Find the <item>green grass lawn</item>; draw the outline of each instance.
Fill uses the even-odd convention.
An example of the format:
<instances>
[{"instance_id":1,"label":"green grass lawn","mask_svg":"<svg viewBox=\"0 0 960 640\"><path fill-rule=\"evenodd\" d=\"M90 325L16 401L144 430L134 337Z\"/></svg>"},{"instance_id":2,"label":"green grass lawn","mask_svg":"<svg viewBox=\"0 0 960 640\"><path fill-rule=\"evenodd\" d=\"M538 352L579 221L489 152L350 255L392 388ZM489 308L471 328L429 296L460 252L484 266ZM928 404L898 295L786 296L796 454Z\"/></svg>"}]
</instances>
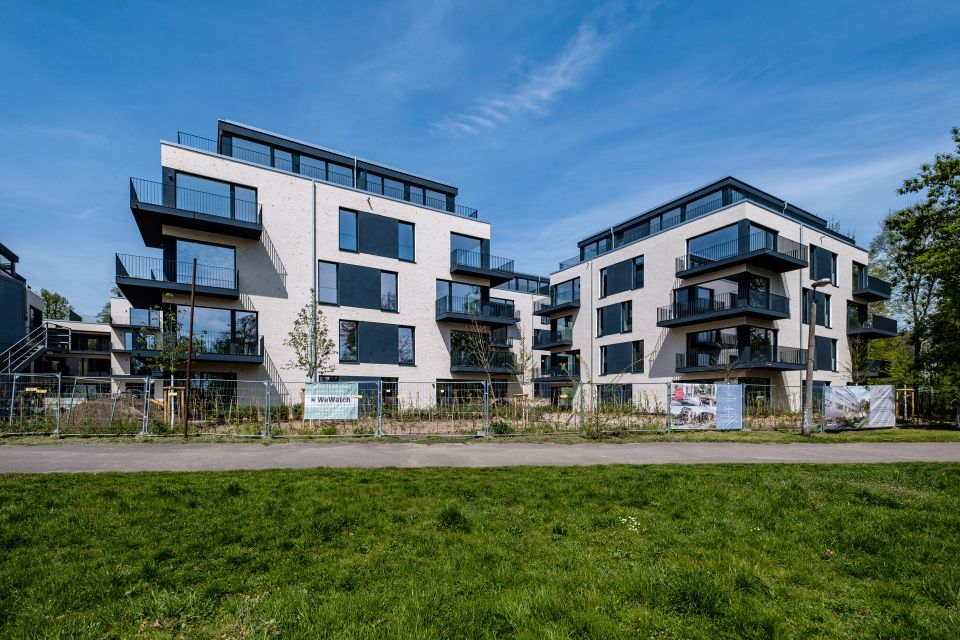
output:
<instances>
[{"instance_id":1,"label":"green grass lawn","mask_svg":"<svg viewBox=\"0 0 960 640\"><path fill-rule=\"evenodd\" d=\"M960 634L960 465L760 465L412 470L329 470L170 474L0 476L0 638L623 638L957 638Z\"/></svg>"}]
</instances>

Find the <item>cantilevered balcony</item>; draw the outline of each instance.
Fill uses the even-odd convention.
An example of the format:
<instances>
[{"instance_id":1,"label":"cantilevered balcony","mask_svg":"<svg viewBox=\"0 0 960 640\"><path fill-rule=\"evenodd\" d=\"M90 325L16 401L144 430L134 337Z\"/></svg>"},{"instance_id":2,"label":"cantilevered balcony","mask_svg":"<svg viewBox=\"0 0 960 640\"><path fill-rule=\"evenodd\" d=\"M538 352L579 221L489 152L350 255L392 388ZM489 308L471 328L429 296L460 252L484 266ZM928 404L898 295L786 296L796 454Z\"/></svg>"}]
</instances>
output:
<instances>
[{"instance_id":1,"label":"cantilevered balcony","mask_svg":"<svg viewBox=\"0 0 960 640\"><path fill-rule=\"evenodd\" d=\"M451 372L458 372L508 374L514 372L514 353L506 351L493 351L483 354L472 351L453 350L451 354L451 363L450 368Z\"/></svg>"},{"instance_id":2,"label":"cantilevered balcony","mask_svg":"<svg viewBox=\"0 0 960 640\"><path fill-rule=\"evenodd\" d=\"M580 299L567 296L556 296L548 302L536 302L534 306L534 315L548 317L561 312L570 311L580 308Z\"/></svg>"},{"instance_id":3,"label":"cantilevered balcony","mask_svg":"<svg viewBox=\"0 0 960 640\"><path fill-rule=\"evenodd\" d=\"M233 339L228 336L195 335L193 342L193 360L203 362L215 362L245 364L263 364L264 342L264 337L247 339ZM145 337L139 337L130 344L125 344L122 348L114 349L114 352L126 353L143 358L148 358L156 356L160 353L156 348L155 339L151 337L148 342ZM182 341L187 341L185 336Z\"/></svg>"},{"instance_id":4,"label":"cantilevered balcony","mask_svg":"<svg viewBox=\"0 0 960 640\"><path fill-rule=\"evenodd\" d=\"M896 336L898 331L897 320L878 315L874 315L869 317L864 318L848 317L847 332L848 336L854 336L866 339L883 338Z\"/></svg>"},{"instance_id":5,"label":"cantilevered balcony","mask_svg":"<svg viewBox=\"0 0 960 640\"><path fill-rule=\"evenodd\" d=\"M676 259L676 277L685 278L715 271L732 266L745 264L759 267L780 273L808 267L808 251L807 247L791 240L765 232L755 232L749 236L699 250L694 253L681 256Z\"/></svg>"},{"instance_id":6,"label":"cantilevered balcony","mask_svg":"<svg viewBox=\"0 0 960 640\"><path fill-rule=\"evenodd\" d=\"M539 330L535 332L533 348L539 350L549 350L557 348L572 346L573 341L572 336L572 326L558 331Z\"/></svg>"},{"instance_id":7,"label":"cantilevered balcony","mask_svg":"<svg viewBox=\"0 0 960 640\"><path fill-rule=\"evenodd\" d=\"M493 327L514 325L519 321L519 316L513 305L508 303L479 300L471 298L444 296L436 300L436 317L437 321L464 323L476 323L480 325Z\"/></svg>"},{"instance_id":8,"label":"cantilevered balcony","mask_svg":"<svg viewBox=\"0 0 960 640\"><path fill-rule=\"evenodd\" d=\"M693 373L732 370L745 370L754 369L787 371L804 369L806 365L806 351L802 349L778 346L757 348L745 347L740 348L696 349L676 354L676 373Z\"/></svg>"},{"instance_id":9,"label":"cantilevered balcony","mask_svg":"<svg viewBox=\"0 0 960 640\"><path fill-rule=\"evenodd\" d=\"M513 279L515 275L514 260L493 256L481 252L453 249L451 255L450 273L487 278L492 286L504 283Z\"/></svg>"},{"instance_id":10,"label":"cantilevered balcony","mask_svg":"<svg viewBox=\"0 0 960 640\"><path fill-rule=\"evenodd\" d=\"M134 307L149 308L159 304L165 292L182 293L190 293L194 265L190 262L179 262L150 257L116 254L116 284ZM198 264L196 275L196 291L198 295L232 299L239 298L238 279L238 271L229 268Z\"/></svg>"},{"instance_id":11,"label":"cantilevered balcony","mask_svg":"<svg viewBox=\"0 0 960 640\"><path fill-rule=\"evenodd\" d=\"M890 299L892 287L890 283L875 277L864 274L853 282L853 296L869 301L881 301Z\"/></svg>"},{"instance_id":12,"label":"cantilevered balcony","mask_svg":"<svg viewBox=\"0 0 960 640\"><path fill-rule=\"evenodd\" d=\"M150 247L161 247L162 228L164 224L248 239L259 239L262 232L262 207L259 203L223 195L176 187L173 183L167 184L135 178L130 178L131 209L145 244Z\"/></svg>"},{"instance_id":13,"label":"cantilevered balcony","mask_svg":"<svg viewBox=\"0 0 960 640\"><path fill-rule=\"evenodd\" d=\"M575 363L571 366L559 365L554 365L541 369L533 378L533 382L570 381L580 380L580 371L579 364Z\"/></svg>"},{"instance_id":14,"label":"cantilevered balcony","mask_svg":"<svg viewBox=\"0 0 960 640\"><path fill-rule=\"evenodd\" d=\"M770 293L745 291L738 293L732 293L717 295L710 299L696 299L685 302L679 302L658 308L657 319L657 327L676 327L743 316L772 320L789 318L789 298Z\"/></svg>"}]
</instances>

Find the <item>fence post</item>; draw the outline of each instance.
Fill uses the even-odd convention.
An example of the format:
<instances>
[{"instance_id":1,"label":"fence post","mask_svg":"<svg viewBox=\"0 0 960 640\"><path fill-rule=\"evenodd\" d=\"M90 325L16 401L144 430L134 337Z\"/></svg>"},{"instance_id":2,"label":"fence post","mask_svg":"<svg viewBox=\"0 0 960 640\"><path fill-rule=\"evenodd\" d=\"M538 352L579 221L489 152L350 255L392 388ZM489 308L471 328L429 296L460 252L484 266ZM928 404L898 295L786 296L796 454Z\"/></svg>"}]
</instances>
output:
<instances>
[{"instance_id":1,"label":"fence post","mask_svg":"<svg viewBox=\"0 0 960 640\"><path fill-rule=\"evenodd\" d=\"M575 392L578 397L578 432L581 436L585 434L585 422L586 398L585 400L586 389L589 384L590 383L578 382L575 388Z\"/></svg>"},{"instance_id":2,"label":"fence post","mask_svg":"<svg viewBox=\"0 0 960 640\"><path fill-rule=\"evenodd\" d=\"M61 388L61 378L62 374L58 371L57 376L57 397L55 417L55 429L54 436L59 438L60 434L61 412L62 405Z\"/></svg>"},{"instance_id":3,"label":"fence post","mask_svg":"<svg viewBox=\"0 0 960 640\"><path fill-rule=\"evenodd\" d=\"M377 384L377 401L376 405L377 409L377 413L376 437L383 437L382 411L383 391L383 385L382 378L379 378Z\"/></svg>"},{"instance_id":4,"label":"fence post","mask_svg":"<svg viewBox=\"0 0 960 640\"><path fill-rule=\"evenodd\" d=\"M264 381L265 397L265 411L264 426L262 434L262 438L270 438L270 385L269 381Z\"/></svg>"},{"instance_id":5,"label":"fence post","mask_svg":"<svg viewBox=\"0 0 960 640\"><path fill-rule=\"evenodd\" d=\"M152 382L149 374L144 381L143 406L141 431L139 436L144 437L148 435L148 418L150 405L149 400L152 395Z\"/></svg>"},{"instance_id":6,"label":"fence post","mask_svg":"<svg viewBox=\"0 0 960 640\"><path fill-rule=\"evenodd\" d=\"M665 407L666 411L666 433L672 433L672 402L671 383L666 383L666 403Z\"/></svg>"},{"instance_id":7,"label":"fence post","mask_svg":"<svg viewBox=\"0 0 960 640\"><path fill-rule=\"evenodd\" d=\"M8 421L8 425L12 431L12 424L14 411L15 401L15 396L17 381L20 374L13 374L13 380L11 389L10 408Z\"/></svg>"},{"instance_id":8,"label":"fence post","mask_svg":"<svg viewBox=\"0 0 960 640\"><path fill-rule=\"evenodd\" d=\"M488 381L483 379L483 436L490 436L490 426L489 403L489 394Z\"/></svg>"}]
</instances>

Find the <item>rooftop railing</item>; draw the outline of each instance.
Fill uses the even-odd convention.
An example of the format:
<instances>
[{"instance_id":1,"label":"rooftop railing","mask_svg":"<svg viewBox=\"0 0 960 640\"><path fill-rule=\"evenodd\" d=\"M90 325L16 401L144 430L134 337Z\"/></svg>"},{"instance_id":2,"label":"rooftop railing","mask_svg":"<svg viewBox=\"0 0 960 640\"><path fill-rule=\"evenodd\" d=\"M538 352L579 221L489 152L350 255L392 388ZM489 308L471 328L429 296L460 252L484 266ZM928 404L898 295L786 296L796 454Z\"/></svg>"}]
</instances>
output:
<instances>
[{"instance_id":1,"label":"rooftop railing","mask_svg":"<svg viewBox=\"0 0 960 640\"><path fill-rule=\"evenodd\" d=\"M116 276L120 277L166 283L191 284L193 275L193 263L167 260L161 258L138 256L117 253L116 258ZM197 264L196 281L197 286L227 289L236 289L238 285L238 271L225 267Z\"/></svg>"},{"instance_id":2,"label":"rooftop railing","mask_svg":"<svg viewBox=\"0 0 960 640\"><path fill-rule=\"evenodd\" d=\"M130 178L131 202L168 207L230 219L235 219L245 222L260 223L262 219L262 205L256 202L239 199L234 197L183 188L138 178Z\"/></svg>"},{"instance_id":3,"label":"rooftop railing","mask_svg":"<svg viewBox=\"0 0 960 640\"><path fill-rule=\"evenodd\" d=\"M417 192L385 185L381 179L354 178L353 172L350 168L339 169L336 165L324 163L320 164L301 159L296 162L276 155L234 145L231 150L229 157L306 176L310 178L342 186L355 188L387 197L470 218L478 218L478 209L461 205L455 205L446 199L433 198ZM178 131L178 144L220 155L219 145L215 140Z\"/></svg>"}]
</instances>

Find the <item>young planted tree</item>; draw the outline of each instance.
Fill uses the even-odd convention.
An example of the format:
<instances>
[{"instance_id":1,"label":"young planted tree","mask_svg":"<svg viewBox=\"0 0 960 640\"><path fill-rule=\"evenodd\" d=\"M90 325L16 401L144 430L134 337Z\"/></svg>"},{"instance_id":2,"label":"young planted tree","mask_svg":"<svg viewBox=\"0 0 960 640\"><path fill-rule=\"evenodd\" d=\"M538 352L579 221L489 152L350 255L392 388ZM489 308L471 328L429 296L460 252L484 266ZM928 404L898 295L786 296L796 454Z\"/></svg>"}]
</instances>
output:
<instances>
[{"instance_id":1,"label":"young planted tree","mask_svg":"<svg viewBox=\"0 0 960 640\"><path fill-rule=\"evenodd\" d=\"M521 320L517 325L519 332L519 337L517 343L517 348L513 355L512 372L521 388L521 417L523 428L526 429L528 424L528 408L527 385L531 383L534 376L535 357L526 340Z\"/></svg>"},{"instance_id":2,"label":"young planted tree","mask_svg":"<svg viewBox=\"0 0 960 640\"><path fill-rule=\"evenodd\" d=\"M158 306L154 308L160 315L160 322L158 330L155 335L153 349L158 353L147 360L149 366L159 369L170 376L171 384L177 372L182 369L188 354L188 342L187 337L183 335L182 326L175 310L171 306L165 310Z\"/></svg>"},{"instance_id":3,"label":"young planted tree","mask_svg":"<svg viewBox=\"0 0 960 640\"><path fill-rule=\"evenodd\" d=\"M295 318L293 326L283 343L293 350L293 355L286 368L303 372L308 380L313 380L334 370L332 360L337 351L336 343L330 338L325 316L318 306L311 301L304 305ZM315 292L311 288L311 296L316 296Z\"/></svg>"}]
</instances>

